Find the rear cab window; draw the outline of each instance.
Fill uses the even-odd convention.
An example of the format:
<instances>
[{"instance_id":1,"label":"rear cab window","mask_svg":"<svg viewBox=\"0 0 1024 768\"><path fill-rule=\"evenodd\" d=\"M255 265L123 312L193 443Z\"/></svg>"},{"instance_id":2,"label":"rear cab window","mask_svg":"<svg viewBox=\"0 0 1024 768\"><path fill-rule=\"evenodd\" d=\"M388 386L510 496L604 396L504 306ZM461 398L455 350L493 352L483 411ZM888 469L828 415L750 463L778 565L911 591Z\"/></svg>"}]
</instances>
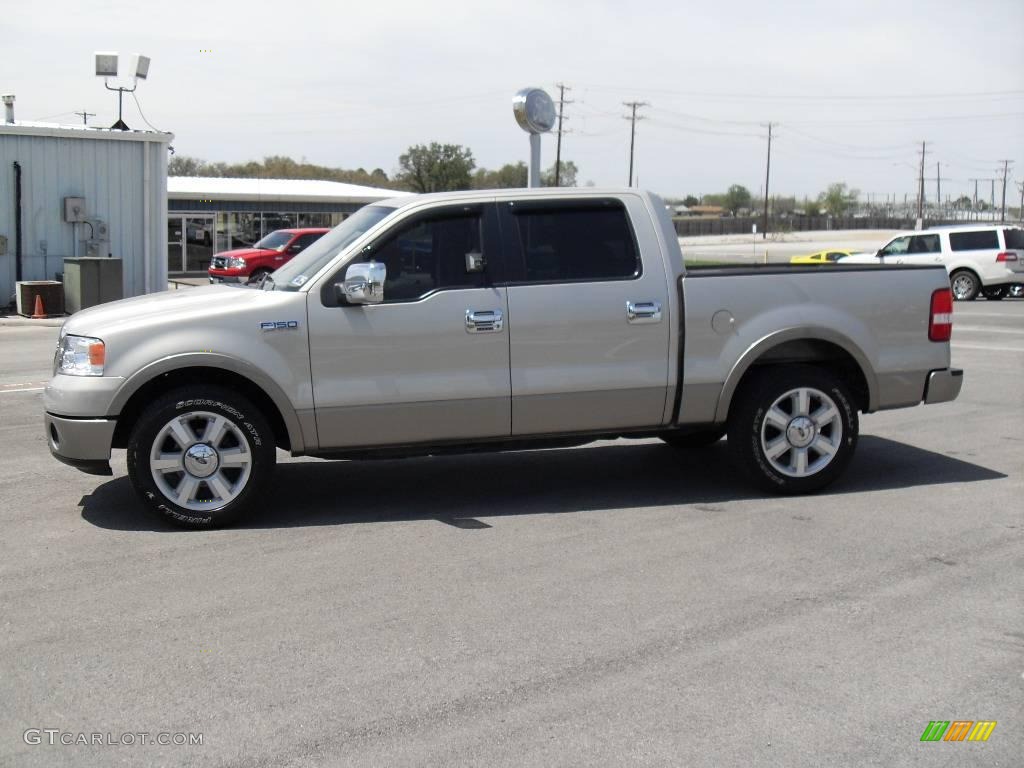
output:
<instances>
[{"instance_id":1,"label":"rear cab window","mask_svg":"<svg viewBox=\"0 0 1024 768\"><path fill-rule=\"evenodd\" d=\"M515 281L533 284L600 281L637 279L642 273L642 265L634 233L624 205L618 199L514 203L508 205L515 244L519 253Z\"/></svg>"}]
</instances>

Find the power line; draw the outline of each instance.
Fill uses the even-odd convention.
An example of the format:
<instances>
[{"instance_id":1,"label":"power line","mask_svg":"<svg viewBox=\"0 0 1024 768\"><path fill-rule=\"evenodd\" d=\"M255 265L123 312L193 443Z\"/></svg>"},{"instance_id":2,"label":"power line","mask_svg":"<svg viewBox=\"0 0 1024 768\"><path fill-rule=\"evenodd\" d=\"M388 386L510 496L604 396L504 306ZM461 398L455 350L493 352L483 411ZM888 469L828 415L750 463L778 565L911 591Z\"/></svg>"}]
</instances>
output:
<instances>
[{"instance_id":1,"label":"power line","mask_svg":"<svg viewBox=\"0 0 1024 768\"><path fill-rule=\"evenodd\" d=\"M633 184L634 155L635 147L635 134L636 122L645 118L637 116L637 109L642 107L649 106L647 102L632 101L634 102L623 102L624 106L631 108L631 115L624 118L631 121L630 159L629 162L629 177L628 186L632 188Z\"/></svg>"}]
</instances>

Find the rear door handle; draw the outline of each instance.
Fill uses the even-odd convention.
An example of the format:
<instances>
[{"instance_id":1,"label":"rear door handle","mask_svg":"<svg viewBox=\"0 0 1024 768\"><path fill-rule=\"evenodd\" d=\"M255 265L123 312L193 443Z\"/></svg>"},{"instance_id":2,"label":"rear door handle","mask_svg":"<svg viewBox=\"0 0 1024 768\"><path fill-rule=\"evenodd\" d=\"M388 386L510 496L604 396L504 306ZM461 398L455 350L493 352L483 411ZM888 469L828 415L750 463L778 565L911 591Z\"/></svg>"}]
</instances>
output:
<instances>
[{"instance_id":1,"label":"rear door handle","mask_svg":"<svg viewBox=\"0 0 1024 768\"><path fill-rule=\"evenodd\" d=\"M465 315L465 324L467 333L478 333L501 332L503 328L503 314L501 310L493 310L479 311L467 309Z\"/></svg>"},{"instance_id":2,"label":"rear door handle","mask_svg":"<svg viewBox=\"0 0 1024 768\"><path fill-rule=\"evenodd\" d=\"M662 314L661 309L661 303L656 301L649 301L637 302L627 301L626 306L628 322L635 324L646 323L657 323L661 321Z\"/></svg>"}]
</instances>

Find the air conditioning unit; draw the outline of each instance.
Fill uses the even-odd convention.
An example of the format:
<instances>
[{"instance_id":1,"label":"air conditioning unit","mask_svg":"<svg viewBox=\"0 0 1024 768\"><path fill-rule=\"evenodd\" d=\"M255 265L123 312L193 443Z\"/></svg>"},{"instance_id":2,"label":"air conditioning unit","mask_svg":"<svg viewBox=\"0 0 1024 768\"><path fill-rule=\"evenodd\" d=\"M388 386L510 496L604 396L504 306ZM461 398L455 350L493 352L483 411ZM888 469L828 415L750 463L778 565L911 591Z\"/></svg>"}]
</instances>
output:
<instances>
[{"instance_id":1,"label":"air conditioning unit","mask_svg":"<svg viewBox=\"0 0 1024 768\"><path fill-rule=\"evenodd\" d=\"M16 301L17 313L25 317L32 317L35 313L36 298L41 297L44 317L58 317L64 315L64 287L62 283L57 281L21 281L16 283Z\"/></svg>"}]
</instances>

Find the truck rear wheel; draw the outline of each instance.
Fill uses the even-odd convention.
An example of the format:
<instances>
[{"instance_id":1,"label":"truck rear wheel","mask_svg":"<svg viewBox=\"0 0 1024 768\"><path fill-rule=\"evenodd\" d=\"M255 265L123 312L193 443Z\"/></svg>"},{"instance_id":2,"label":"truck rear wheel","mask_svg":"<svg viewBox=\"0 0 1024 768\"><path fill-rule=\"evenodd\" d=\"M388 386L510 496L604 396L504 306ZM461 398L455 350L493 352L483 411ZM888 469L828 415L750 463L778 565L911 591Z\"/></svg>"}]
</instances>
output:
<instances>
[{"instance_id":1,"label":"truck rear wheel","mask_svg":"<svg viewBox=\"0 0 1024 768\"><path fill-rule=\"evenodd\" d=\"M738 394L729 418L728 437L729 448L743 469L759 487L781 494L797 494L815 491L834 481L842 472L852 456L858 437L859 422L849 390L841 380L824 370L810 366L798 365L784 368L774 367L757 372Z\"/></svg>"},{"instance_id":2,"label":"truck rear wheel","mask_svg":"<svg viewBox=\"0 0 1024 768\"><path fill-rule=\"evenodd\" d=\"M233 522L259 498L269 479L276 460L274 436L269 424L246 398L222 388L193 385L173 390L155 400L134 428L127 449L128 476L145 505L178 526L193 528L214 528Z\"/></svg>"}]
</instances>

